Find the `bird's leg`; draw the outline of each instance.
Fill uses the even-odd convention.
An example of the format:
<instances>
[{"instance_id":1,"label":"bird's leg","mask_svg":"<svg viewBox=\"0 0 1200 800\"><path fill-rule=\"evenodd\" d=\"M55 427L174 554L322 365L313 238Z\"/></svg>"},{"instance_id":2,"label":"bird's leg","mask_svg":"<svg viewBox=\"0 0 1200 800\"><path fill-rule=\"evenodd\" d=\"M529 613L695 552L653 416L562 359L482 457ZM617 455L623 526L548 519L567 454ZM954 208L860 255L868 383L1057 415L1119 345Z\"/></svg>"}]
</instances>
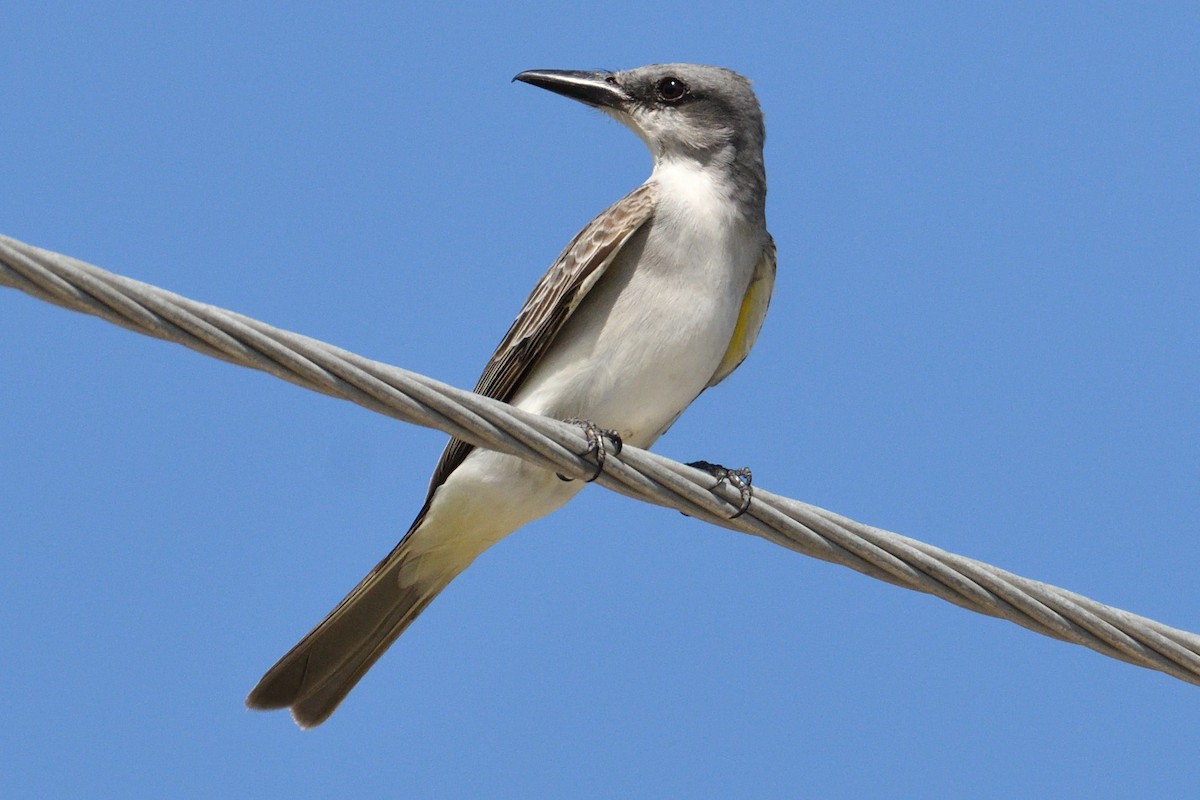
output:
<instances>
[{"instance_id":1,"label":"bird's leg","mask_svg":"<svg viewBox=\"0 0 1200 800\"><path fill-rule=\"evenodd\" d=\"M590 455L595 455L596 461L596 469L592 476L584 481L589 483L595 480L603 471L606 458L610 445L605 442L606 438L611 444L611 453L618 454L622 451L623 443L621 436L614 430L600 428L590 421L572 418L564 421L570 424L574 424L580 426L584 432L587 442L587 449L580 455L585 458ZM569 481L574 480L559 473L555 473L560 480Z\"/></svg>"},{"instance_id":2,"label":"bird's leg","mask_svg":"<svg viewBox=\"0 0 1200 800\"><path fill-rule=\"evenodd\" d=\"M729 519L735 519L741 516L749 509L752 497L752 474L750 468L746 467L739 469L729 469L724 466L701 460L687 463L692 467L708 473L718 480L713 486L713 490L722 483L727 483L738 491L741 501L739 508Z\"/></svg>"}]
</instances>

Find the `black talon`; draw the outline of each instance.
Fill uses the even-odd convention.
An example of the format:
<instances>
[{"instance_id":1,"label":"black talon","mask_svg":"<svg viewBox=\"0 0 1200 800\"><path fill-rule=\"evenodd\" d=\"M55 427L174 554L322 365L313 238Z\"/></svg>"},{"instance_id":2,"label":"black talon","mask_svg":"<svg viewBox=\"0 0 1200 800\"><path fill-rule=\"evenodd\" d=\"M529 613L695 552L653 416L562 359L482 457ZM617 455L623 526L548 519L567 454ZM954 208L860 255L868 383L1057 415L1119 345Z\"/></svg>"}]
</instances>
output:
<instances>
[{"instance_id":1,"label":"black talon","mask_svg":"<svg viewBox=\"0 0 1200 800\"><path fill-rule=\"evenodd\" d=\"M729 519L736 519L743 515L749 509L752 498L752 474L750 468L746 467L732 470L718 464L701 460L687 463L692 467L707 472L718 480L711 488L715 489L722 483L727 483L738 491L741 502L738 509Z\"/></svg>"},{"instance_id":2,"label":"black talon","mask_svg":"<svg viewBox=\"0 0 1200 800\"><path fill-rule=\"evenodd\" d=\"M573 418L566 420L567 423L579 425L583 429L587 442L587 449L580 456L585 458L590 455L595 455L596 461L596 467L592 476L584 481L587 483L595 481L603 471L608 450L605 439L610 440L613 454L620 454L623 447L623 440L617 431L600 428L590 421ZM560 480L569 481L574 479L559 473L555 473Z\"/></svg>"}]
</instances>

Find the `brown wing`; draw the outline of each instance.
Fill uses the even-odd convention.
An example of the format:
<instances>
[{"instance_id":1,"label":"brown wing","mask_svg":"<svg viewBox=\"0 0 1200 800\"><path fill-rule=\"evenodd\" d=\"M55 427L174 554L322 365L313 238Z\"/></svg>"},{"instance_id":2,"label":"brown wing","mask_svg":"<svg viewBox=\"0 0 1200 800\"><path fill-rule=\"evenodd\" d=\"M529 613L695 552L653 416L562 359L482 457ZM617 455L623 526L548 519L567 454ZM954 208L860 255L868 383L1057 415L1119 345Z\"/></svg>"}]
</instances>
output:
<instances>
[{"instance_id":1,"label":"brown wing","mask_svg":"<svg viewBox=\"0 0 1200 800\"><path fill-rule=\"evenodd\" d=\"M651 218L654 208L654 189L647 183L635 190L594 219L575 236L533 290L515 320L486 366L475 388L476 393L507 402L514 396L533 367L550 346L563 325L614 259L628 239ZM426 506L434 491L463 461L474 446L452 438L443 453L432 476Z\"/></svg>"}]
</instances>

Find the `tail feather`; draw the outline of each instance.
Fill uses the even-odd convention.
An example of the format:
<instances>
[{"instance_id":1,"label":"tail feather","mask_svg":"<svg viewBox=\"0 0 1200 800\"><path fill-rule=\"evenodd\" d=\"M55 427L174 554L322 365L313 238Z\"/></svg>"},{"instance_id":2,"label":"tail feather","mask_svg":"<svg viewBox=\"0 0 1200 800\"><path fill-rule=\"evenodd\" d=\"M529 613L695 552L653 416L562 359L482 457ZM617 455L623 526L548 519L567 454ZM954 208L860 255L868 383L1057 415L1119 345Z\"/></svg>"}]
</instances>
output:
<instances>
[{"instance_id":1,"label":"tail feather","mask_svg":"<svg viewBox=\"0 0 1200 800\"><path fill-rule=\"evenodd\" d=\"M267 672L248 696L246 706L256 709L290 708L297 723L304 728L314 727L325 721L368 670L396 639L458 573L442 569L426 574L404 567L412 557L406 536L335 609Z\"/></svg>"},{"instance_id":2,"label":"tail feather","mask_svg":"<svg viewBox=\"0 0 1200 800\"><path fill-rule=\"evenodd\" d=\"M428 605L445 584L437 586L431 593L406 606L396 608L403 616L389 627L380 629L378 636L364 642L354 657L344 662L339 669L317 684L291 705L291 713L297 724L306 729L319 725L329 717L350 691L407 627Z\"/></svg>"}]
</instances>

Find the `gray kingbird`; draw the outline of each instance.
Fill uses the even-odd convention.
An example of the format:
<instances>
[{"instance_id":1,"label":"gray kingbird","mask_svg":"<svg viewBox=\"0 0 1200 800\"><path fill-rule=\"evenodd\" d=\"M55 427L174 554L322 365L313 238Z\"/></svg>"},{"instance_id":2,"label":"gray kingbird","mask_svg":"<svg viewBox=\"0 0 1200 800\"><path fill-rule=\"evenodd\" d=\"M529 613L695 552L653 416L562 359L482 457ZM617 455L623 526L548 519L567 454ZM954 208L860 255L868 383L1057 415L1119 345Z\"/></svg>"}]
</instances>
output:
<instances>
[{"instance_id":1,"label":"gray kingbird","mask_svg":"<svg viewBox=\"0 0 1200 800\"><path fill-rule=\"evenodd\" d=\"M723 380L744 360L758 336L773 288L777 254L765 224L764 126L759 105L747 79L721 67L668 63L619 72L538 70L519 73L514 79L578 100L609 114L638 134L653 154L653 170L647 181L589 223L576 235L538 283L485 368L475 391L531 412L560 419L585 420L612 430L621 441L644 448L655 442L701 392ZM451 440L435 469L425 503L403 539L329 615L266 673L245 702L256 709L289 708L298 725L307 728L324 722L366 672L427 605L484 550L518 528L559 508L583 487L517 458Z\"/></svg>"}]
</instances>

